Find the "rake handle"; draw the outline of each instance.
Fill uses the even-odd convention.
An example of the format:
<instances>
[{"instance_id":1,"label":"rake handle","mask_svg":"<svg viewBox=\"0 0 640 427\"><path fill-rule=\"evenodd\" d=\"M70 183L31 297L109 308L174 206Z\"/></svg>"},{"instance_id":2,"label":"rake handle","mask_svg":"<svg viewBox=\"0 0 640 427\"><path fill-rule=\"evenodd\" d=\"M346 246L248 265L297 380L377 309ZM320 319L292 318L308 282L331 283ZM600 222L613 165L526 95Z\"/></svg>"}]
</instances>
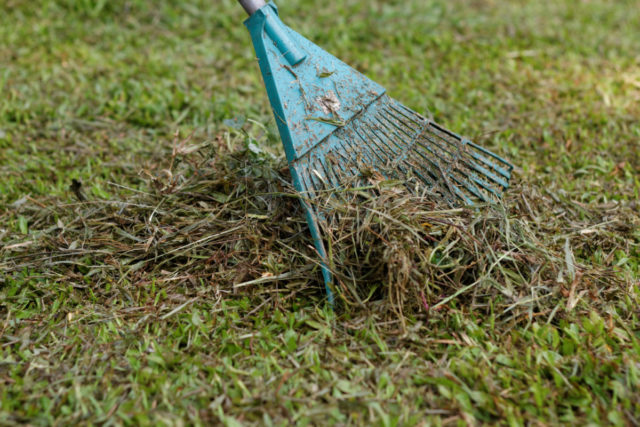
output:
<instances>
[{"instance_id":1,"label":"rake handle","mask_svg":"<svg viewBox=\"0 0 640 427\"><path fill-rule=\"evenodd\" d=\"M265 6L266 4L264 0L237 0L240 4L245 10L249 16L253 15L256 11Z\"/></svg>"}]
</instances>

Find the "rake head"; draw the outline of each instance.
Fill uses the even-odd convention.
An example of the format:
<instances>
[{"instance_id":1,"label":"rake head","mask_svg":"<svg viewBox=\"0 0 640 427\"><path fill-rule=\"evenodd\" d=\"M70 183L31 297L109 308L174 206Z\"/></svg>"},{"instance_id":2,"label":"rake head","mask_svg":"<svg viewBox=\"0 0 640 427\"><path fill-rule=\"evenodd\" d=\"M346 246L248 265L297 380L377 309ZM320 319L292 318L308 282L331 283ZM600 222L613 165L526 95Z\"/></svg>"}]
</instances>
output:
<instances>
[{"instance_id":1,"label":"rake head","mask_svg":"<svg viewBox=\"0 0 640 427\"><path fill-rule=\"evenodd\" d=\"M274 2L248 10L252 14L245 24L250 31L267 91L287 156L295 188L302 194L308 222L318 251L323 261L322 269L330 301L332 276L327 266L327 260L318 225L319 211L310 203L319 192L349 185L359 181L364 182L372 172L384 178L404 180L411 191L426 192L451 204L472 204L476 201L489 201L498 197L508 187L512 166L502 158L433 122L390 98L382 87L284 25L281 21Z\"/></svg>"},{"instance_id":2,"label":"rake head","mask_svg":"<svg viewBox=\"0 0 640 427\"><path fill-rule=\"evenodd\" d=\"M403 180L409 190L444 200L453 206L460 203L471 205L476 201L486 202L496 198L508 187L512 166L495 154L429 120L387 96L383 95L303 156L292 163L301 181L300 189L312 197L319 191L342 187L347 183L366 186L366 179L373 174L389 179Z\"/></svg>"}]
</instances>

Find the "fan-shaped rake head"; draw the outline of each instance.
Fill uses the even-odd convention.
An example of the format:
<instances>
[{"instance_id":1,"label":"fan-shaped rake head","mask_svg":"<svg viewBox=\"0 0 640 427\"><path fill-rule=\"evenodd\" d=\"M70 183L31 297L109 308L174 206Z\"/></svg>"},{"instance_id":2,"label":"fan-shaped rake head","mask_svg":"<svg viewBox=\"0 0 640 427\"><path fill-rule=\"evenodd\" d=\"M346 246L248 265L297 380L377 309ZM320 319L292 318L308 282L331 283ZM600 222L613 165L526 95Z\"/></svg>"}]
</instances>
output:
<instances>
[{"instance_id":1,"label":"fan-shaped rake head","mask_svg":"<svg viewBox=\"0 0 640 427\"><path fill-rule=\"evenodd\" d=\"M366 185L370 178L404 180L409 190L444 200L452 205L491 201L499 197L508 186L512 168L508 162L493 153L429 120L387 96L383 95L303 156L292 163L301 181L299 190L313 198L316 192L356 185Z\"/></svg>"}]
</instances>

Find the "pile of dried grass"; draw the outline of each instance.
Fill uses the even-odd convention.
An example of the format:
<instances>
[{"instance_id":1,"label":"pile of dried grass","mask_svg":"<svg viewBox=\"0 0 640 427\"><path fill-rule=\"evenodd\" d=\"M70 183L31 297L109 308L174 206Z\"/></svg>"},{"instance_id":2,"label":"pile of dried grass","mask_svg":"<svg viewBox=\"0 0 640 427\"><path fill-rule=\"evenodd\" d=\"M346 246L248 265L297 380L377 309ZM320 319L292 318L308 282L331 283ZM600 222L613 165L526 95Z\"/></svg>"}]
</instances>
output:
<instances>
[{"instance_id":1,"label":"pile of dried grass","mask_svg":"<svg viewBox=\"0 0 640 427\"><path fill-rule=\"evenodd\" d=\"M304 291L322 300L322 288L316 257L297 196L292 191L284 162L246 150L222 154L205 148L177 146L168 164L141 171L146 191L114 185L118 198L83 200L69 204L57 199L21 200L12 207L28 218L32 231L27 240L17 233L5 236L0 261L1 281L19 274L33 275L66 285L94 290L118 288L124 293L147 286L208 284L216 294L271 295L278 302ZM342 308L360 307L393 316L426 315L452 301L475 310L492 310L511 319L526 314L554 317L560 308L570 310L581 300L601 303L630 287L631 280L613 268L616 251L638 251L632 231L639 223L632 207L620 205L586 206L541 194L535 189L513 188L502 205L470 209L452 209L383 182L372 183L373 190L345 193L321 201L332 205L333 214L326 215L323 227L331 254ZM74 187L77 198L84 199L81 188ZM597 264L589 261L594 257L603 258Z\"/></svg>"},{"instance_id":2,"label":"pile of dried grass","mask_svg":"<svg viewBox=\"0 0 640 427\"><path fill-rule=\"evenodd\" d=\"M68 204L55 198L35 200L26 198L14 204L14 209L27 218L31 232L27 239L18 233L7 236L1 255L0 268L7 276L25 273L81 288L89 285L97 290L114 284L123 288L147 286L151 284L194 285L207 282L219 293L235 293L251 288L247 283L257 284L278 281L293 289L304 288L315 279L307 262L300 254L291 252L288 246L294 246L306 256L312 257L314 253L306 248L310 241L299 203L288 187L286 172L281 170L281 162L268 162L254 157L250 151L228 153L219 156L177 147L170 160L152 165L139 173L144 191L114 184L106 190L120 194L107 200L90 196L77 184L70 189L68 196L79 200Z\"/></svg>"},{"instance_id":3,"label":"pile of dried grass","mask_svg":"<svg viewBox=\"0 0 640 427\"><path fill-rule=\"evenodd\" d=\"M402 320L406 314L439 309L452 301L469 309L502 315L505 321L534 316L543 316L550 320L561 310L571 310L582 300L592 305L602 305L612 298L630 290L632 279L613 267L616 253L631 253L638 250L638 243L632 232L639 222L631 207L615 203L590 207L540 194L535 188L519 187L511 189L502 204L460 209L448 209L425 197L411 195L399 187L382 187L375 185L375 197L359 192L350 196L351 202L328 202L337 214L328 216L324 229L330 243L335 272L339 279L341 294L349 305L366 304L368 300L383 297L385 310L392 309Z\"/></svg>"}]
</instances>

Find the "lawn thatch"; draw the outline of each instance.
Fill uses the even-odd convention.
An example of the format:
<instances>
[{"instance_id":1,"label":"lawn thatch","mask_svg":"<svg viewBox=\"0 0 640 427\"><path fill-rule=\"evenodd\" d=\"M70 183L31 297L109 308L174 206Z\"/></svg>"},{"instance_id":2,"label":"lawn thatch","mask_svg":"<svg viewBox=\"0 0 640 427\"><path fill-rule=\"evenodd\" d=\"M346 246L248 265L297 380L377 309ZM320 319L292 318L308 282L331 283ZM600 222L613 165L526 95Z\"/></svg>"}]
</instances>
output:
<instances>
[{"instance_id":1,"label":"lawn thatch","mask_svg":"<svg viewBox=\"0 0 640 427\"><path fill-rule=\"evenodd\" d=\"M367 186L312 201L324 210L323 230L331 257L331 268L337 278L338 312L360 309L375 311L383 317L400 317L402 326L406 316L431 316L452 304L472 310L496 314L508 324L540 316L551 321L585 300L598 305L629 290L631 279L615 269L614 251L628 251L639 219L634 206L620 203L586 207L535 187L517 184L506 193L503 201L489 205L463 208L444 205L436 199L407 192L399 183L370 179ZM80 182L72 183L69 190L70 204L60 200L35 203L27 198L14 204L35 231L29 241L8 242L2 250L2 267L6 278L24 271L90 292L131 292L163 282L179 286L206 282L218 294L278 295L268 300L276 304L302 291L322 302L323 294L318 264L298 197L289 185L288 171L282 160L244 150L228 152L221 146L191 146L177 141L171 157L141 172L149 191L118 189L123 196L106 200L85 195ZM605 257L596 265L589 261L594 257Z\"/></svg>"}]
</instances>

